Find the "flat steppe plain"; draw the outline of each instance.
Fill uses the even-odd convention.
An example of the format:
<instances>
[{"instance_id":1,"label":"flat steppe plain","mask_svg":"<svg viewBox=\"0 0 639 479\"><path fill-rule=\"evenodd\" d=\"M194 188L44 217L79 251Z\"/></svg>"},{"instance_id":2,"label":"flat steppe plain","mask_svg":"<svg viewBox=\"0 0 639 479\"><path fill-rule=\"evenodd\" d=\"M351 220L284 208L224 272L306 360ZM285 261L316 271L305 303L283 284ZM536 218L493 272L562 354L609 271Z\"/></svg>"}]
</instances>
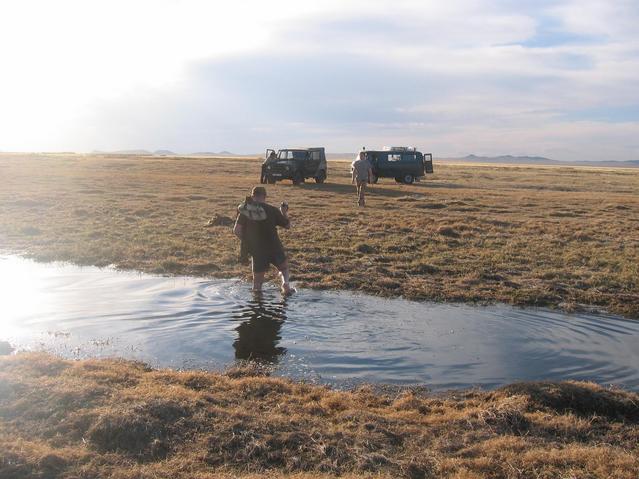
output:
<instances>
[{"instance_id":1,"label":"flat steppe plain","mask_svg":"<svg viewBox=\"0 0 639 479\"><path fill-rule=\"evenodd\" d=\"M271 204L288 201L294 228L281 234L290 257L294 282L307 287L357 290L374 294L435 301L500 302L571 309L593 308L639 318L639 170L574 167L550 167L435 163L435 174L414 185L401 185L385 178L369 190L367 208L357 209L347 161L329 162L329 179L323 186L311 182L299 187L287 182L267 186ZM237 206L258 180L260 159L252 158L216 158L73 155L4 155L0 155L0 250L18 252L43 260L59 260L164 274L249 278L249 268L237 263L239 244L228 226L204 227L215 214L234 218Z\"/></svg>"},{"instance_id":2,"label":"flat steppe plain","mask_svg":"<svg viewBox=\"0 0 639 479\"><path fill-rule=\"evenodd\" d=\"M602 478L633 479L639 476L639 395L575 382L514 384L492 391L458 391L434 396L421 389L341 391L265 376L259 368L241 366L224 374L192 371L153 370L140 363L116 360L68 361L36 352L0 357L0 478L35 478L283 478L311 479L340 477L477 479ZM289 182L268 187L270 202L289 201L294 228L281 234L289 252L296 282L317 288L344 288L376 294L442 301L494 301L568 308L595 307L639 318L639 198L639 171L621 170L436 164L436 174L411 187L385 180L371 189L367 208L357 209L347 162L331 162L328 184L293 187ZM61 260L159 273L248 278L248 268L237 264L238 243L227 226L204 226L213 215L234 217L236 206L257 180L260 161L248 158L178 158L0 154L0 250L30 255L41 260Z\"/></svg>"}]
</instances>

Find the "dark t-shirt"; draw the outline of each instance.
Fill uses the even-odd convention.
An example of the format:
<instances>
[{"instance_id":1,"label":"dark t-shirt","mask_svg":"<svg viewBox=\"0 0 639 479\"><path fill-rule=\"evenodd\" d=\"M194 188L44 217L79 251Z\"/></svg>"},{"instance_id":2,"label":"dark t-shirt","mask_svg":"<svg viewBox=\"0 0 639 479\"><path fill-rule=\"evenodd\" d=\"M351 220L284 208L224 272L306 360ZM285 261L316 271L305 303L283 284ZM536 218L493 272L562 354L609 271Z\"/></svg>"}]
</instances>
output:
<instances>
[{"instance_id":1,"label":"dark t-shirt","mask_svg":"<svg viewBox=\"0 0 639 479\"><path fill-rule=\"evenodd\" d=\"M276 253L283 252L283 247L279 238L277 230L277 226L288 227L289 221L281 212L278 208L272 206L267 204L262 204L267 216L265 220L261 221L254 221L241 214L239 215L238 222L242 226L244 241L246 241L247 249L250 255L255 256L261 256L272 255Z\"/></svg>"}]
</instances>

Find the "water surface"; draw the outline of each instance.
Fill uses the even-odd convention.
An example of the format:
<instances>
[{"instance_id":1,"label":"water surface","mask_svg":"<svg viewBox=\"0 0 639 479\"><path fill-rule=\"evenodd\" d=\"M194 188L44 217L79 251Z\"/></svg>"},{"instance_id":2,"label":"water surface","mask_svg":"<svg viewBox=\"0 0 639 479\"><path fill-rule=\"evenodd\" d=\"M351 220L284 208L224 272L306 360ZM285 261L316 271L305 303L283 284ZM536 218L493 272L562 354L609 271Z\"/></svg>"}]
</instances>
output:
<instances>
[{"instance_id":1,"label":"water surface","mask_svg":"<svg viewBox=\"0 0 639 479\"><path fill-rule=\"evenodd\" d=\"M544 309L522 309L501 305L487 306L439 304L380 298L361 294L304 290L286 300L273 288L256 298L245 283L233 280L205 280L187 277L166 277L71 265L38 263L13 256L0 257L0 337L19 349L48 350L72 358L116 356L144 360L157 367L221 369L239 359L250 359L274 365L277 374L332 384L350 384L364 381L403 384L422 384L434 389L480 386L493 387L518 380L589 380L639 390L639 322L605 315L563 313Z\"/></svg>"}]
</instances>

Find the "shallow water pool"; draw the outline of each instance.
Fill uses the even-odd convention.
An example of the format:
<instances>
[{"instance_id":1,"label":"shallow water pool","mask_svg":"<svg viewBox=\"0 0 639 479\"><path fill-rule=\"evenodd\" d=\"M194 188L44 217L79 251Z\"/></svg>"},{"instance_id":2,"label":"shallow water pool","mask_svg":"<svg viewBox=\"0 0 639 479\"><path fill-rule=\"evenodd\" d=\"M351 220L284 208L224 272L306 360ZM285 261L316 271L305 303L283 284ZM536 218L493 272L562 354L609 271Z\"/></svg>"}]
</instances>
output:
<instances>
[{"instance_id":1,"label":"shallow water pool","mask_svg":"<svg viewBox=\"0 0 639 479\"><path fill-rule=\"evenodd\" d=\"M544 309L521 309L502 305L486 306L440 304L381 298L360 294L303 290L286 300L274 289L267 289L261 297L254 296L246 283L234 280L205 280L187 277L166 277L62 264L42 264L14 256L0 257L0 338L20 350L46 350L71 358L118 356L146 361L152 365L185 368L221 369L239 359L250 359L274 365L277 374L318 382L347 385L365 382L424 385L435 390L475 386L492 387L519 380L588 380L639 390L639 322L605 315L563 313Z\"/></svg>"}]
</instances>

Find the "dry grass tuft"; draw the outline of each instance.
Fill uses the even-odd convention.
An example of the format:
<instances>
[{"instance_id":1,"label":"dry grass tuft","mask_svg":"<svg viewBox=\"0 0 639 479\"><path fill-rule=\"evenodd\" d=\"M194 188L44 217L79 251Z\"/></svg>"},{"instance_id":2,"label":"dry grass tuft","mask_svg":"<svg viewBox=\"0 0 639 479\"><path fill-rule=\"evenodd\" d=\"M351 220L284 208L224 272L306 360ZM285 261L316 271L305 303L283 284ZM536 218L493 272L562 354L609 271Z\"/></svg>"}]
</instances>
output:
<instances>
[{"instance_id":1,"label":"dry grass tuft","mask_svg":"<svg viewBox=\"0 0 639 479\"><path fill-rule=\"evenodd\" d=\"M99 452L114 452L132 455L138 458L162 458L166 456L170 447L166 440L177 441L181 440L180 432L186 429L183 423L192 416L192 411L186 407L172 400L155 398L138 404L127 404L122 407L113 408L100 414L95 421L87 431L86 436Z\"/></svg>"},{"instance_id":2,"label":"dry grass tuft","mask_svg":"<svg viewBox=\"0 0 639 479\"><path fill-rule=\"evenodd\" d=\"M530 400L530 406L536 409L544 408L550 411L562 413L571 413L581 416L591 416L595 415L605 417L609 419L635 422L639 422L639 402L637 402L637 395L620 390L604 390L587 383L562 383L560 387L557 383L531 382L527 383L517 383L504 387L499 390L512 395L526 395Z\"/></svg>"},{"instance_id":3,"label":"dry grass tuft","mask_svg":"<svg viewBox=\"0 0 639 479\"><path fill-rule=\"evenodd\" d=\"M367 387L344 392L264 376L152 370L140 363L115 360L64 361L48 355L24 353L0 358L0 475L3 479L104 477L129 478L254 478L263 477L310 479L340 477L410 478L537 478L574 477L633 479L639 475L638 446L637 394L618 390L610 390L588 383L521 383L490 392L467 391L433 396L421 391L381 393Z\"/></svg>"},{"instance_id":4,"label":"dry grass tuft","mask_svg":"<svg viewBox=\"0 0 639 479\"><path fill-rule=\"evenodd\" d=\"M449 237L454 238L459 238L460 234L453 228L451 227L441 226L437 229L437 233L440 235Z\"/></svg>"}]
</instances>

